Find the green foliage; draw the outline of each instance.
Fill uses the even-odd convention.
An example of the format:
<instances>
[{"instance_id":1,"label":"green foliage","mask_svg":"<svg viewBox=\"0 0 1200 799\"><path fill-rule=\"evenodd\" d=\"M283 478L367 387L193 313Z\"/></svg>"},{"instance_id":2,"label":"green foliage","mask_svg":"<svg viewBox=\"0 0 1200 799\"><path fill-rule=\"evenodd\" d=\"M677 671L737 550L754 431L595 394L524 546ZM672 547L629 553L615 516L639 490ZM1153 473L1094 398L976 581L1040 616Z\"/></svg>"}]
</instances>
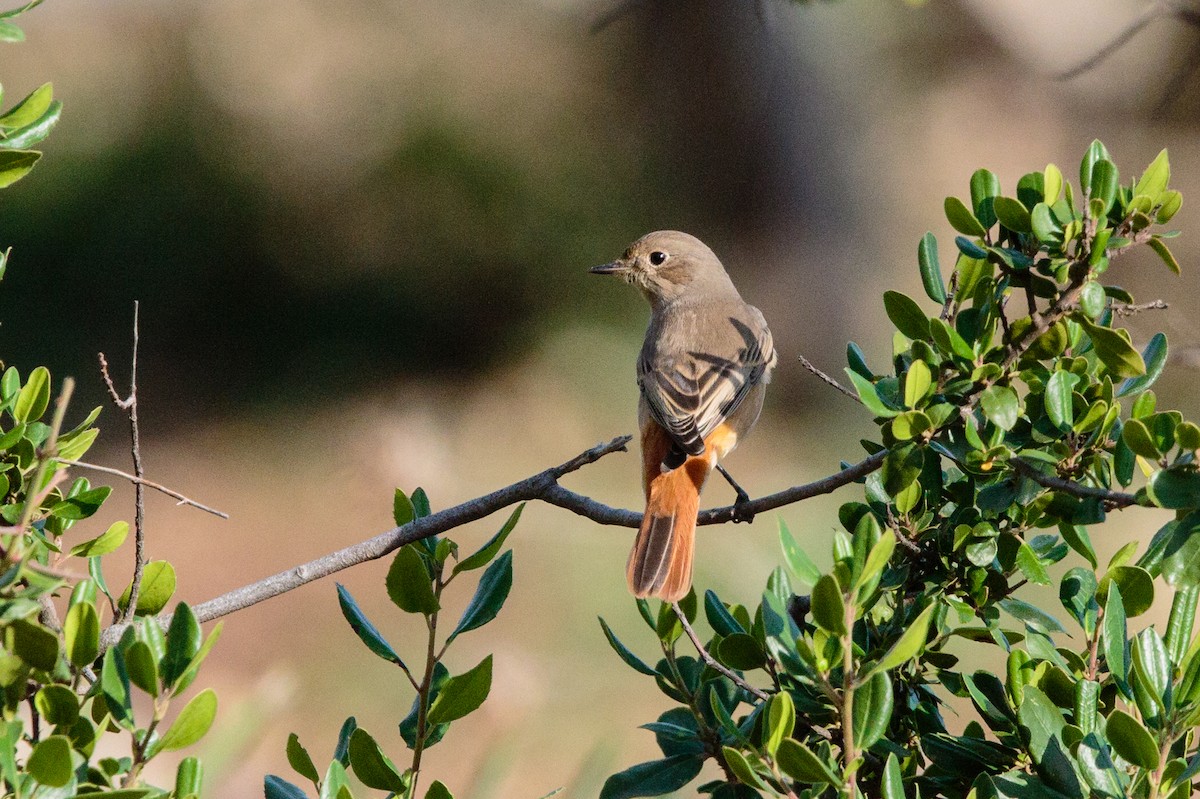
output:
<instances>
[{"instance_id":1,"label":"green foliage","mask_svg":"<svg viewBox=\"0 0 1200 799\"><path fill-rule=\"evenodd\" d=\"M51 84L46 83L5 111L0 111L0 188L5 188L25 176L42 156L40 152L28 148L44 140L61 116L62 103L54 99ZM32 0L23 6L0 12L0 42L18 42L24 40L24 32L11 20L39 4L43 0ZM7 252L0 253L0 278L3 277ZM0 103L4 94L0 87Z\"/></svg>"},{"instance_id":2,"label":"green foliage","mask_svg":"<svg viewBox=\"0 0 1200 799\"><path fill-rule=\"evenodd\" d=\"M841 506L830 569L822 573L781 522L783 559L812 594L795 598L787 573L776 570L751 609L723 601L709 590L703 604L711 633L705 649L738 680L681 651L677 625L656 625L660 658L654 663L601 626L624 663L651 677L676 706L651 723L663 757L616 773L606 784L601 798L659 795L688 785L711 758L721 775L696 790L717 797L1186 797L1200 771L1200 639L1193 631L1200 585L1200 476L1195 461L1200 428L1173 410L1158 410L1151 387L1167 362L1167 338L1160 333L1139 349L1119 321L1135 309L1127 292L1105 280L1111 262L1132 247L1150 245L1174 272L1178 267L1158 229L1180 208L1165 150L1135 179L1124 184L1105 146L1095 141L1082 159L1079 195L1054 165L1022 177L1010 195L987 169L971 176L969 201L948 197L944 209L959 253L947 284L943 282L936 238L926 233L917 249L918 268L933 311L897 291L884 293L884 310L897 330L886 374L875 373L857 346L850 345L847 375L879 430L867 453L887 451L880 469L865 479L864 498ZM1088 530L1117 508L1166 507L1177 514L1138 557L1138 542L1128 543L1101 569ZM1165 590L1173 599L1166 630L1132 624ZM961 733L951 732L942 715L950 694L974 710ZM1056 584L1065 618L1029 598L1029 586Z\"/></svg>"},{"instance_id":3,"label":"green foliage","mask_svg":"<svg viewBox=\"0 0 1200 799\"><path fill-rule=\"evenodd\" d=\"M364 786L404 799L416 799L423 751L439 743L454 723L479 708L489 695L492 684L492 655L462 673L452 675L443 661L451 645L461 635L484 626L496 618L508 596L512 583L512 550L501 551L502 545L516 526L524 506L519 505L497 533L472 554L459 558L457 543L436 535L399 547L384 579L387 595L401 612L421 616L429 633L423 649L417 653L423 666L414 673L344 587L336 586L341 610L355 635L370 652L396 665L415 695L410 712L399 723L400 738L412 753L410 766L402 769L388 757L378 742L351 717L344 724L329 768L322 774L295 734L288 738L286 750L289 766L314 787L319 798L353 799L356 794L345 781L348 768ZM484 568L469 604L447 634L441 624L445 589L467 572ZM411 500L398 488L393 497L394 519L399 527L431 515L429 500L422 488L414 491ZM268 799L304 799L305 790L275 775L266 776L263 788ZM450 799L452 795L444 783L434 780L424 795L426 799ZM439 626L443 632L439 646Z\"/></svg>"}]
</instances>

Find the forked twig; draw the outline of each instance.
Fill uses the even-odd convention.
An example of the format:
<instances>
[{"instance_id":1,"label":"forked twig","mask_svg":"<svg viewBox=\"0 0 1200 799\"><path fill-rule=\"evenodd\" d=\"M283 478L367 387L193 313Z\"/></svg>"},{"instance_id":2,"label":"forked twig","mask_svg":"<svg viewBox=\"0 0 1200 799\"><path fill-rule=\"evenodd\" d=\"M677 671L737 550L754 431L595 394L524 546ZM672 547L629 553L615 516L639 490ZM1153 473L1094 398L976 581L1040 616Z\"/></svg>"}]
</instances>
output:
<instances>
[{"instance_id":1,"label":"forked twig","mask_svg":"<svg viewBox=\"0 0 1200 799\"><path fill-rule=\"evenodd\" d=\"M69 466L79 467L117 476L135 484L139 484L160 492L177 500L179 505L187 505L212 514L224 519L229 519L229 514L200 503L185 496L179 492L155 482L114 468L83 461L54 458L56 462Z\"/></svg>"}]
</instances>

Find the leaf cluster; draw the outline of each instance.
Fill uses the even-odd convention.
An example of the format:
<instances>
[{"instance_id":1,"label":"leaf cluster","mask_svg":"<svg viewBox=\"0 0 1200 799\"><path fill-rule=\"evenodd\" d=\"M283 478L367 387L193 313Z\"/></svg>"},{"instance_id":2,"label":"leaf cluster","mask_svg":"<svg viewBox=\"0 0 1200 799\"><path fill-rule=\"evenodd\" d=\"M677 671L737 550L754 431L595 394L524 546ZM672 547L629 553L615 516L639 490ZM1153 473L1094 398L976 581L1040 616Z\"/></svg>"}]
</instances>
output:
<instances>
[{"instance_id":1,"label":"leaf cluster","mask_svg":"<svg viewBox=\"0 0 1200 799\"><path fill-rule=\"evenodd\" d=\"M523 503L511 514L500 530L476 551L460 559L457 543L446 537L431 536L400 547L393 558L384 583L389 599L402 612L422 617L428 634L421 665L411 668L343 586L336 586L341 611L360 642L372 653L396 666L415 693L409 713L398 723L400 738L412 754L409 767L402 769L384 753L378 742L351 717L343 724L332 759L322 773L294 733L287 742L288 764L315 787L319 799L351 799L355 796L347 775L353 773L364 786L404 799L416 798L422 753L442 740L453 723L478 709L490 693L492 681L492 655L488 655L474 667L454 675L443 662L449 648L458 637L494 621L507 598L512 584L512 550L500 551L521 517ZM471 600L448 633L439 625L444 592L458 577L483 568ZM393 519L399 528L429 516L432 510L425 492L418 487L410 497L397 488L393 502ZM267 775L264 786L267 799L301 799L307 795L303 789L276 775ZM442 782L434 780L424 794L425 799L451 799L452 794Z\"/></svg>"},{"instance_id":2,"label":"leaf cluster","mask_svg":"<svg viewBox=\"0 0 1200 799\"><path fill-rule=\"evenodd\" d=\"M790 572L812 588L809 596L794 595L787 572L777 569L751 607L704 594L708 652L742 679L761 683L766 700L693 657L678 654L673 614L638 606L659 641L663 657L652 667L603 627L616 653L678 704L650 724L664 756L610 777L602 799L658 795L687 786L712 759L723 773L697 790L725 799L755 796L1140 797L1189 797L1200 769L1200 639L1192 633L1200 587L1200 479L1195 462L1200 429L1175 410L1158 410L1151 386L1166 366L1168 342L1160 332L1139 349L1119 320L1138 309L1129 293L1110 281L1109 264L1131 248L1148 245L1174 273L1180 268L1165 243L1174 234L1159 230L1181 207L1165 150L1135 179L1123 184L1106 147L1095 141L1082 158L1078 191L1053 164L1022 177L1010 195L987 169L971 176L969 201L946 198L945 216L956 232L954 267L945 281L935 236L926 233L917 247L918 266L933 312L899 291L884 294L884 310L896 330L888 369L877 373L857 346L850 344L846 374L879 431L863 448L884 454L881 468L864 480L864 498L841 506L830 571L821 571L781 523L781 545ZM1118 508L1169 508L1177 514L1138 557L1139 542L1130 542L1102 567L1088 532ZM1165 589L1173 608L1165 630L1131 625ZM960 733L945 723L945 703L953 695L975 710ZM1059 611L1030 600L1031 587L1058 584ZM691 619L697 611L694 595L683 606Z\"/></svg>"},{"instance_id":3,"label":"leaf cluster","mask_svg":"<svg viewBox=\"0 0 1200 799\"><path fill-rule=\"evenodd\" d=\"M74 527L95 515L112 490L78 477L67 485L65 468L58 459L79 460L96 441L98 407L70 430L62 431L71 384L67 380L51 412L52 379L45 367L34 368L24 380L14 366L0 374L0 714L0 783L7 794L18 796L80 796L179 797L198 796L202 770L198 759L186 758L179 766L173 791L141 784L140 774L146 763L160 754L192 745L208 731L216 714L216 694L204 689L172 715L172 701L192 683L220 633L219 625L203 640L196 617L184 603L179 605L166 632L152 615L165 608L174 591L174 571L166 562L148 563L136 611L140 620L126 628L117 646L102 650L102 618L118 618L123 602L111 593L104 578L101 559L119 550L130 531L127 522L115 522L100 534L77 539ZM130 756L111 757L112 746L100 743L113 735L128 737ZM70 593L61 627L52 611L55 595ZM62 567L81 560L90 577L75 580ZM149 715L135 713L135 695L140 692L149 699Z\"/></svg>"}]
</instances>

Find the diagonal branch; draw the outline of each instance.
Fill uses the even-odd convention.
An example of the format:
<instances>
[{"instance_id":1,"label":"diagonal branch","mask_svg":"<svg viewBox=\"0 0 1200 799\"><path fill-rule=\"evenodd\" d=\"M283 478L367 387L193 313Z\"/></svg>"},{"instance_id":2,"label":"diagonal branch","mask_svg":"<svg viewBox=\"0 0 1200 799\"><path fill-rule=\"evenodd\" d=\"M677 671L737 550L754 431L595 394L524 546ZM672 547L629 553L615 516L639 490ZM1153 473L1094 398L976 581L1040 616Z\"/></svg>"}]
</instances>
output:
<instances>
[{"instance_id":1,"label":"diagonal branch","mask_svg":"<svg viewBox=\"0 0 1200 799\"><path fill-rule=\"evenodd\" d=\"M1081 498L1098 498L1118 509L1142 504L1135 495L1086 485L1040 471L1031 464L1019 458L1013 458L1009 462L1019 474L1046 488L1055 490Z\"/></svg>"},{"instance_id":2,"label":"diagonal branch","mask_svg":"<svg viewBox=\"0 0 1200 799\"><path fill-rule=\"evenodd\" d=\"M246 608L352 566L382 557L409 543L435 535L483 518L503 508L520 502L538 500L567 509L600 524L633 528L640 526L642 512L611 507L557 485L559 479L613 452L625 450L632 436L620 436L605 444L597 445L566 462L491 493L406 524L196 605L193 610L200 621L209 621ZM707 525L732 521L736 512L759 513L832 491L864 477L880 467L887 452L879 452L830 476L735 506L731 505L702 511L697 523ZM128 622L121 621L105 629L102 640L104 646L110 646L118 640ZM169 622L170 613L159 618L165 624Z\"/></svg>"}]
</instances>

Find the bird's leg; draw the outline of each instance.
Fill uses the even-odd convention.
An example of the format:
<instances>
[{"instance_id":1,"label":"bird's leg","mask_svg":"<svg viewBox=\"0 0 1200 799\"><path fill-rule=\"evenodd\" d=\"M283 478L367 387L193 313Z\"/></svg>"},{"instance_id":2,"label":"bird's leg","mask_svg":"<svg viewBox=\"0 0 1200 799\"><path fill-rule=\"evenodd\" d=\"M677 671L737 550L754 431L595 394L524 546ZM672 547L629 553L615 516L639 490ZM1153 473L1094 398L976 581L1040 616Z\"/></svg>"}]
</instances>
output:
<instances>
[{"instance_id":1,"label":"bird's leg","mask_svg":"<svg viewBox=\"0 0 1200 799\"><path fill-rule=\"evenodd\" d=\"M734 513L733 520L735 523L740 522L751 522L754 517L754 513L744 512L743 508L750 500L748 493L740 486L723 466L718 463L715 467L735 491L737 495L734 505Z\"/></svg>"}]
</instances>

